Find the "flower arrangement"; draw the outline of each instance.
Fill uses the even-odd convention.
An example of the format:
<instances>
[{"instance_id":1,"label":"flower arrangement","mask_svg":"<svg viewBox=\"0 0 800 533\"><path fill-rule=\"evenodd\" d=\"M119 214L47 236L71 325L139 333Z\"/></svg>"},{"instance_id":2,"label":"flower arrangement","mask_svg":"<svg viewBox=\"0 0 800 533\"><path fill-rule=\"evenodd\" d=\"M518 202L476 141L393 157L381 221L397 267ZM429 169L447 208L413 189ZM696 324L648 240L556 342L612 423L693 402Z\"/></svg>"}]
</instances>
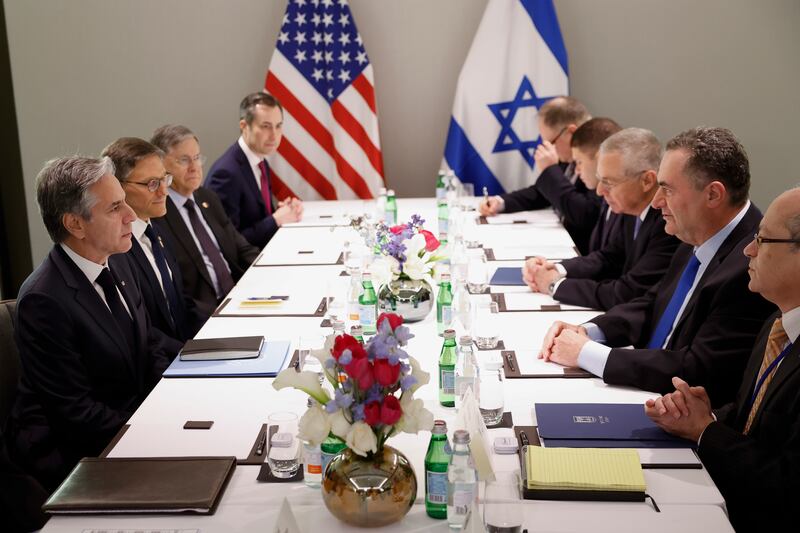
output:
<instances>
[{"instance_id":1,"label":"flower arrangement","mask_svg":"<svg viewBox=\"0 0 800 533\"><path fill-rule=\"evenodd\" d=\"M436 253L440 248L440 242L431 232L423 228L424 220L418 215L413 215L408 223L390 227L380 224L377 229L377 242L382 256L375 260L370 268L373 279L377 288L387 284L391 281L401 279L424 280L433 286L433 279L437 262L445 257L442 253Z\"/></svg>"},{"instance_id":2,"label":"flower arrangement","mask_svg":"<svg viewBox=\"0 0 800 533\"><path fill-rule=\"evenodd\" d=\"M402 349L412 336L400 315L385 313L378 317L376 335L364 346L352 336L344 334L337 337L329 336L323 349L312 350L311 354L322 362L327 382L332 386L333 394L320 384L317 373L286 368L276 378L272 385L278 390L287 387L293 387L308 393L315 402L299 420L299 438L318 445L331 434L343 439L353 452L363 457L381 450L386 440L397 432L416 433L421 430L430 430L433 425L433 414L423 406L422 400L413 397L415 391L430 380L429 374L423 371L417 361Z\"/></svg>"}]
</instances>

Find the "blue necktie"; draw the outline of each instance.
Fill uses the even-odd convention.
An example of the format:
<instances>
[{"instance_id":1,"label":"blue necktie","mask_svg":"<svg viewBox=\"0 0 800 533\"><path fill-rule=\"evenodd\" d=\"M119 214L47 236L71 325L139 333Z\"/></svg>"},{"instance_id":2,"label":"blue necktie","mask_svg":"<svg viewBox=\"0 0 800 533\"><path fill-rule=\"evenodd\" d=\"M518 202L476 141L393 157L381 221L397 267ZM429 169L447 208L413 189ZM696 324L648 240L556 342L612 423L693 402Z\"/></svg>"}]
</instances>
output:
<instances>
[{"instance_id":1,"label":"blue necktie","mask_svg":"<svg viewBox=\"0 0 800 533\"><path fill-rule=\"evenodd\" d=\"M693 253L680 278L677 286L671 298L654 331L647 348L662 348L667 337L672 329L680 309L692 285L699 269L700 263L696 256Z\"/></svg>"},{"instance_id":2,"label":"blue necktie","mask_svg":"<svg viewBox=\"0 0 800 533\"><path fill-rule=\"evenodd\" d=\"M173 282L166 260L163 250L163 244L155 229L149 223L145 230L145 234L150 240L154 258L161 277L162 286L165 294L174 326L177 322L176 315L179 303L176 289Z\"/></svg>"}]
</instances>

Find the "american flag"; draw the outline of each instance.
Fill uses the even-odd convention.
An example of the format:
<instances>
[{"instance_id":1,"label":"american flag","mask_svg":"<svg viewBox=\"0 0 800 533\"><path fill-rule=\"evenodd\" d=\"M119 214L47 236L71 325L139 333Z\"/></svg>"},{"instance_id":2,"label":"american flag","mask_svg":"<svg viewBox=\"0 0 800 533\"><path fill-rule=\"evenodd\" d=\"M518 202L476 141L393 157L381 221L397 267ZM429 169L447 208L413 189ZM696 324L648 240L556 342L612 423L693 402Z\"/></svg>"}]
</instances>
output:
<instances>
[{"instance_id":1,"label":"american flag","mask_svg":"<svg viewBox=\"0 0 800 533\"><path fill-rule=\"evenodd\" d=\"M346 0L289 0L265 82L265 89L279 100L284 108L284 137L276 153L270 157L274 193L281 198L291 195L307 200L324 199L373 198L384 182L372 68Z\"/></svg>"}]
</instances>

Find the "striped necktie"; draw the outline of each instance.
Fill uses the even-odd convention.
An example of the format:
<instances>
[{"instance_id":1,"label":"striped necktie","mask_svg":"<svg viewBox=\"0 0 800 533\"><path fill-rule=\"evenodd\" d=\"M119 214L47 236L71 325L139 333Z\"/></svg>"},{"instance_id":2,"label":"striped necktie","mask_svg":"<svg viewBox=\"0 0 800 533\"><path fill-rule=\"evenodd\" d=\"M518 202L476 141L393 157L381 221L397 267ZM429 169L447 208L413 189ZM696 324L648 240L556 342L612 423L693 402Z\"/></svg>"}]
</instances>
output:
<instances>
[{"instance_id":1,"label":"striped necktie","mask_svg":"<svg viewBox=\"0 0 800 533\"><path fill-rule=\"evenodd\" d=\"M763 360L758 375L756 382L757 391L744 428L744 434L748 434L769 385L775 374L776 370L773 365L783 350L789 340L788 336L783 327L781 318L777 318L773 324L767 342Z\"/></svg>"}]
</instances>

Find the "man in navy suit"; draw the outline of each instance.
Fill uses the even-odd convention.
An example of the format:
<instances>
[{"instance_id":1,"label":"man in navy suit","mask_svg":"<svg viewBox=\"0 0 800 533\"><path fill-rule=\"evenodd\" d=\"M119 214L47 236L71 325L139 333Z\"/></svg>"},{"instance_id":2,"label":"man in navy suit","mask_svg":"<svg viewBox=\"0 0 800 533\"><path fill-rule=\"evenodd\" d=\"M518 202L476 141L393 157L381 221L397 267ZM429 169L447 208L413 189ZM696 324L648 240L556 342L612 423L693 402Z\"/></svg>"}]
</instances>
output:
<instances>
[{"instance_id":1,"label":"man in navy suit","mask_svg":"<svg viewBox=\"0 0 800 533\"><path fill-rule=\"evenodd\" d=\"M127 253L132 265L138 272L145 304L153 325L169 336L183 342L195 335L203 322L192 299L184 296L182 276L173 250L168 239L164 239L150 221L164 216L167 210L166 201L173 176L167 173L163 162L164 152L145 140L131 137L123 137L106 147L102 155L110 157L116 169L116 175L126 194L126 202L138 216L132 223L133 235L131 249Z\"/></svg>"},{"instance_id":2,"label":"man in navy suit","mask_svg":"<svg viewBox=\"0 0 800 533\"><path fill-rule=\"evenodd\" d=\"M50 490L56 487L81 457L98 455L149 393L181 344L152 328L140 292L138 278L123 254L130 249L135 212L125 203L125 193L114 175L113 165L108 158L96 159L75 156L48 162L37 178L37 198L43 221L55 245L22 286L17 303L16 341L20 352L21 378L7 437L14 460Z\"/></svg>"},{"instance_id":3,"label":"man in navy suit","mask_svg":"<svg viewBox=\"0 0 800 533\"><path fill-rule=\"evenodd\" d=\"M651 131L639 128L628 128L608 137L600 146L598 165L598 191L606 200L612 212L622 217L621 227L609 238L604 246L586 256L569 259L557 264L538 257L527 260L523 272L525 280L533 291L548 294L561 302L604 310L642 295L663 276L680 241L664 231L664 221L660 211L650 205L658 187L657 172L662 154L661 143Z\"/></svg>"},{"instance_id":4,"label":"man in navy suit","mask_svg":"<svg viewBox=\"0 0 800 533\"><path fill-rule=\"evenodd\" d=\"M669 141L658 171L659 189L652 202L653 207L660 210L665 221L665 231L684 242L677 249L663 278L642 296L618 306L582 325L556 322L545 337L540 356L566 366L580 366L611 384L632 386L649 391L666 392L673 390L672 377L677 376L707 388L713 405L718 406L734 399L753 343L764 321L775 309L772 304L748 290L748 264L742 253L757 230L762 214L748 199L750 183L749 162L745 151L731 131L721 128L698 127L681 133Z\"/></svg>"},{"instance_id":5,"label":"man in navy suit","mask_svg":"<svg viewBox=\"0 0 800 533\"><path fill-rule=\"evenodd\" d=\"M713 412L705 387L692 387L678 377L673 379L676 391L646 403L646 413L666 431L698 443L698 455L725 499L731 522L738 532L782 531L795 530L790 525L797 522L795 506L800 496L800 326L800 284L796 281L800 268L800 189L796 188L779 196L768 208L756 234L743 252L749 259L749 288L778 306L779 311L767 319L754 345L735 400Z\"/></svg>"},{"instance_id":6,"label":"man in navy suit","mask_svg":"<svg viewBox=\"0 0 800 533\"><path fill-rule=\"evenodd\" d=\"M245 96L240 105L240 137L211 167L206 182L207 187L217 193L228 216L238 230L250 243L258 248L263 248L282 224L301 220L303 209L302 202L294 197L279 202L275 196L269 165L265 158L277 150L282 138L283 110L277 99L267 93L259 92Z\"/></svg>"}]
</instances>

